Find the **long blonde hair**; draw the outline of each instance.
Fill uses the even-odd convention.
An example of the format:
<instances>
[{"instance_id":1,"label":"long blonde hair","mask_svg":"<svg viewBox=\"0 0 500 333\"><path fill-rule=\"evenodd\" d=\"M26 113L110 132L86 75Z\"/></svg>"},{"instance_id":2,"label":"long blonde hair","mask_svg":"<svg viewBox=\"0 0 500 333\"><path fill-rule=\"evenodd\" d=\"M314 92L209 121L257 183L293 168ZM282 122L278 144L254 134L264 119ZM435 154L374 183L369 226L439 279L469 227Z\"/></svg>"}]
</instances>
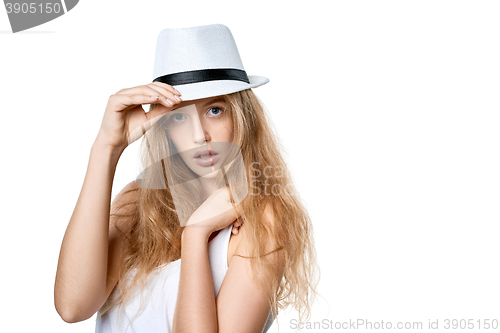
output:
<instances>
[{"instance_id":1,"label":"long blonde hair","mask_svg":"<svg viewBox=\"0 0 500 333\"><path fill-rule=\"evenodd\" d=\"M313 227L308 213L296 191L282 155L283 149L271 127L264 108L250 88L224 96L233 122L234 143L239 146L243 158L248 188L252 190L240 204L244 226L249 237L251 246L250 253L252 271L255 277L263 268L271 265L265 246L270 238L277 247L272 252L281 250L284 255L284 273L281 280L277 273L273 281L260 281L259 290L263 290L263 284L273 283L276 293L267 299L274 317L280 310L292 306L299 314L300 322L307 321L311 315L311 305L315 295L320 273L315 254ZM161 265L177 260L181 257L181 235L184 227L180 225L170 189L165 180L165 189L134 188L137 200L123 205L135 205L134 213L116 217L131 217L131 223L124 234L127 244L124 255L118 282L107 301L99 311L98 318L119 303L119 313L133 294L135 288L145 286L147 276ZM150 140L146 143L143 139L143 156L158 155ZM161 140L152 140L160 144L156 150L173 149L165 143L161 144ZM269 221L263 207L270 207L274 222ZM132 270L136 270L131 284L126 283L127 277ZM151 165L151 159L145 159L143 163ZM273 176L269 178L269 169L273 170ZM162 165L165 178L165 165Z\"/></svg>"}]
</instances>

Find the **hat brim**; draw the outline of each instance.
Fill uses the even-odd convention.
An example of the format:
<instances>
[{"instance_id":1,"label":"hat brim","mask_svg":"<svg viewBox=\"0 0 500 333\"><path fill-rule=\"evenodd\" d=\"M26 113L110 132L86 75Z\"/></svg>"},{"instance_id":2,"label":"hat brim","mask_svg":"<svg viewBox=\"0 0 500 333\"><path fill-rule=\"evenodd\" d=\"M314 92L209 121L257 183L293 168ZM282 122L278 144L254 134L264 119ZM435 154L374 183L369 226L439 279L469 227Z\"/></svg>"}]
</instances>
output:
<instances>
[{"instance_id":1,"label":"hat brim","mask_svg":"<svg viewBox=\"0 0 500 333\"><path fill-rule=\"evenodd\" d=\"M250 83L234 80L215 80L172 86L181 93L181 99L184 101L194 100L199 99L224 95L260 86L269 82L269 79L265 77L252 75L247 75Z\"/></svg>"}]
</instances>

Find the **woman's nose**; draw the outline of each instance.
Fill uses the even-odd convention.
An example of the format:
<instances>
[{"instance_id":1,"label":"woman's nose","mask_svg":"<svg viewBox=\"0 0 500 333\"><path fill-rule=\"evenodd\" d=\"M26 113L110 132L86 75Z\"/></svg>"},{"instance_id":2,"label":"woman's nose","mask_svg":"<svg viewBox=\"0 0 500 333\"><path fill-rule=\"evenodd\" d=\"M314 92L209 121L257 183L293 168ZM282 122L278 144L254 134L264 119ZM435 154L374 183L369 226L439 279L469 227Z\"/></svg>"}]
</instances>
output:
<instances>
[{"instance_id":1,"label":"woman's nose","mask_svg":"<svg viewBox=\"0 0 500 333\"><path fill-rule=\"evenodd\" d=\"M193 117L193 125L192 123L193 129L193 141L198 144L202 144L210 140L210 136L209 136L208 132L206 132L203 125L198 117Z\"/></svg>"}]
</instances>

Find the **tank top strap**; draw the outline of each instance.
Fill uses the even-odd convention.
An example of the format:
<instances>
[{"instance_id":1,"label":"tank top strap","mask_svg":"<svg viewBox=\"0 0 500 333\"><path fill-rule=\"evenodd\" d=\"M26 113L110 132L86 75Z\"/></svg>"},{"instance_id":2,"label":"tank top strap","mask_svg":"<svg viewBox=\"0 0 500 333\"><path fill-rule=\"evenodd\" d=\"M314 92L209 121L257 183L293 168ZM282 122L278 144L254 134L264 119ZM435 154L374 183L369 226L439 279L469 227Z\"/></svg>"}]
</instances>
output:
<instances>
[{"instance_id":1,"label":"tank top strap","mask_svg":"<svg viewBox=\"0 0 500 333\"><path fill-rule=\"evenodd\" d=\"M228 247L233 224L230 225L220 230L216 237L212 239L209 243L208 248L209 260L211 268L215 294L217 295L221 285L224 277L228 269L227 261Z\"/></svg>"},{"instance_id":2,"label":"tank top strap","mask_svg":"<svg viewBox=\"0 0 500 333\"><path fill-rule=\"evenodd\" d=\"M209 256L214 286L215 296L217 296L224 277L227 272L228 268L227 261L227 257L229 241L231 235L232 229L233 224L230 225L220 231L216 236L209 244ZM273 323L276 318L272 316L272 313L269 313L263 332L267 332Z\"/></svg>"}]
</instances>

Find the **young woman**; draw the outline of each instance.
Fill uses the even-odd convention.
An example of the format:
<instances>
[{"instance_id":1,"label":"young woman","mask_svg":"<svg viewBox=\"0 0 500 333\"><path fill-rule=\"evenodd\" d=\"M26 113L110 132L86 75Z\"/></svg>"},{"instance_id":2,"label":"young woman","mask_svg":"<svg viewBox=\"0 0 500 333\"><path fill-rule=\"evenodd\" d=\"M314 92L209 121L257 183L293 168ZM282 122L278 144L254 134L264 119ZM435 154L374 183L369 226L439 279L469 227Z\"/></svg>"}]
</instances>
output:
<instances>
[{"instance_id":1,"label":"young woman","mask_svg":"<svg viewBox=\"0 0 500 333\"><path fill-rule=\"evenodd\" d=\"M82 189L62 243L55 283L55 306L62 319L69 323L89 319L99 310L95 332L267 332L279 310L292 305L299 313L300 321L310 318L310 302L319 278L316 262L311 221L296 192L263 108L251 89L268 82L266 78L246 75L230 31L222 24L181 29L165 29L159 34L155 64L154 82L120 91L109 98L100 129L91 151L87 172ZM144 171L117 195L110 208L112 183L116 166L124 149L141 136ZM151 104L149 112L144 112L141 104Z\"/></svg>"}]
</instances>

